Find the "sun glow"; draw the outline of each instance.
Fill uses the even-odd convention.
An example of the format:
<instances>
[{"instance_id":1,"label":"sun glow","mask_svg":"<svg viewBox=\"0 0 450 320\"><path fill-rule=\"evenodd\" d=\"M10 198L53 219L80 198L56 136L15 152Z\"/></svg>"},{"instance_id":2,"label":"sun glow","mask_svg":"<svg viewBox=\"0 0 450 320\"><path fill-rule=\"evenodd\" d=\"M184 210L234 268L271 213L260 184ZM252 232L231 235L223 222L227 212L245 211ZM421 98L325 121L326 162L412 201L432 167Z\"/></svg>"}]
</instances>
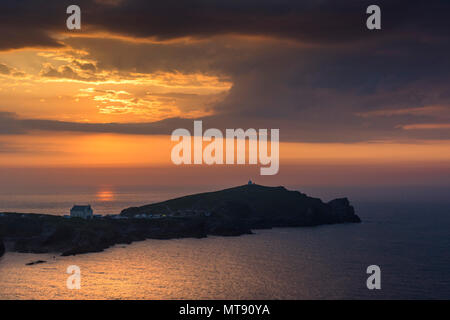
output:
<instances>
[{"instance_id":1,"label":"sun glow","mask_svg":"<svg viewBox=\"0 0 450 320\"><path fill-rule=\"evenodd\" d=\"M135 72L103 67L86 52L74 49L37 50L31 49L17 52L0 52L0 98L4 106L14 106L14 112L25 118L37 118L81 122L143 122L156 121L173 117L200 117L213 114L210 106L224 99L232 85L230 80L220 76L196 72L184 73L176 70L170 71Z\"/></svg>"},{"instance_id":2,"label":"sun glow","mask_svg":"<svg viewBox=\"0 0 450 320\"><path fill-rule=\"evenodd\" d=\"M102 202L109 202L114 200L115 198L115 194L113 190L111 189L102 189L98 191L97 190L96 196L97 200L101 201Z\"/></svg>"}]
</instances>

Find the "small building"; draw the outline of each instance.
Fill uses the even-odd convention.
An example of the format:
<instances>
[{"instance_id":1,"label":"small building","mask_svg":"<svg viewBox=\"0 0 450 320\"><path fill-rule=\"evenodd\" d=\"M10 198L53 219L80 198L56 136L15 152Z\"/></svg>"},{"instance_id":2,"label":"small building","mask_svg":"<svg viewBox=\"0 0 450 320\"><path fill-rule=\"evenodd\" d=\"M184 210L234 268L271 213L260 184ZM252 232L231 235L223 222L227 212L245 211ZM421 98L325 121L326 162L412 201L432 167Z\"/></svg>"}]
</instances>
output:
<instances>
[{"instance_id":1,"label":"small building","mask_svg":"<svg viewBox=\"0 0 450 320\"><path fill-rule=\"evenodd\" d=\"M93 218L93 211L90 205L74 205L70 211L70 217L72 218L76 217L78 218L89 219Z\"/></svg>"}]
</instances>

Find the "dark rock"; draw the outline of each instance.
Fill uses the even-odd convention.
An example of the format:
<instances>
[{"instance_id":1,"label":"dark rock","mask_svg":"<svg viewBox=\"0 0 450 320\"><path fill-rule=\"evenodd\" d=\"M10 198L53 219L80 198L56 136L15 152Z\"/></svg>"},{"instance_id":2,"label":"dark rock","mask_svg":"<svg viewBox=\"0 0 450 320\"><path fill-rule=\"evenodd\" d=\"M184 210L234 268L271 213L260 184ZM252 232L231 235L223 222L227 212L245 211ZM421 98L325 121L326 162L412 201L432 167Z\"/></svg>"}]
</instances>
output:
<instances>
[{"instance_id":1,"label":"dark rock","mask_svg":"<svg viewBox=\"0 0 450 320\"><path fill-rule=\"evenodd\" d=\"M2 238L0 238L0 257L4 255L5 251L5 248Z\"/></svg>"},{"instance_id":2,"label":"dark rock","mask_svg":"<svg viewBox=\"0 0 450 320\"><path fill-rule=\"evenodd\" d=\"M360 218L355 214L353 206L351 206L348 199L346 198L339 198L341 199L336 199L329 202L328 203L328 204L336 215L338 220L339 219L343 222L354 222L358 223L361 222Z\"/></svg>"},{"instance_id":3,"label":"dark rock","mask_svg":"<svg viewBox=\"0 0 450 320\"><path fill-rule=\"evenodd\" d=\"M38 261L35 261L31 262L25 264L28 266L38 264L44 263L48 261L40 260L36 260Z\"/></svg>"},{"instance_id":4,"label":"dark rock","mask_svg":"<svg viewBox=\"0 0 450 320\"><path fill-rule=\"evenodd\" d=\"M66 219L60 216L29 214L5 213L0 216L0 232L11 245L14 251L38 253L59 252L64 256L101 251L116 244L126 244L147 239L169 239L190 237L195 238L202 238L208 235L233 236L252 233L252 229L282 227L316 226L323 224L361 222L347 198L333 200L325 204L319 199L309 197L297 191L290 191L282 187L266 187L252 184L213 192L192 195L140 207L136 207L123 210L121 214L124 219L96 219L92 220L74 219ZM133 217L138 214L159 215L157 219L137 219ZM4 243L0 242L0 251Z\"/></svg>"},{"instance_id":5,"label":"dark rock","mask_svg":"<svg viewBox=\"0 0 450 320\"><path fill-rule=\"evenodd\" d=\"M210 233L214 230L221 233L235 233L232 229L241 228L247 230L253 228L264 228L290 226L311 226L325 224L355 222L360 222L359 218L355 213L347 198L333 200L328 203L324 203L320 199L309 197L297 191L290 191L282 187L269 187L252 184L218 191L191 195L162 202L123 210L120 215L131 217L144 214L149 215L159 214L184 216L188 216L195 212L198 216L208 212L211 218L207 232ZM218 231L226 228L232 228L225 231Z\"/></svg>"}]
</instances>

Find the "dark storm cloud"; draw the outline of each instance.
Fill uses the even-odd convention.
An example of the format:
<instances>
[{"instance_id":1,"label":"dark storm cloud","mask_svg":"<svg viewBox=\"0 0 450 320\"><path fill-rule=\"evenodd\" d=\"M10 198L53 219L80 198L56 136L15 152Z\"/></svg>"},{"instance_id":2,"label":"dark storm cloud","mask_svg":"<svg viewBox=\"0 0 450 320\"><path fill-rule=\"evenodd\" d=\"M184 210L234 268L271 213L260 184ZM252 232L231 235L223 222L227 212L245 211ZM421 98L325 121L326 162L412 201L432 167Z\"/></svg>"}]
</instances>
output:
<instances>
[{"instance_id":1,"label":"dark storm cloud","mask_svg":"<svg viewBox=\"0 0 450 320\"><path fill-rule=\"evenodd\" d=\"M160 1L131 0L123 2L117 6L106 6L100 15L87 17L87 22L98 27L125 34L142 37L156 37L162 39L168 39L187 36L200 37L208 37L216 35L233 34L259 35L280 38L287 38L309 43L328 44L337 44L359 40L366 41L376 37L400 35L406 37L420 32L446 36L450 30L447 17L450 7L450 2L443 0L420 1L380 0L375 3L382 8L383 20L383 30L376 35L367 33L366 25L366 8L375 2L366 0L335 1L331 0L306 0L302 1L282 0L251 0L193 1L185 2L176 0Z\"/></svg>"},{"instance_id":2,"label":"dark storm cloud","mask_svg":"<svg viewBox=\"0 0 450 320\"><path fill-rule=\"evenodd\" d=\"M62 9L55 1L45 1L13 0L11 1L2 1L0 5L0 50L18 49L26 47L62 47L61 43L53 37L51 33L62 29L65 17L60 15L54 14Z\"/></svg>"},{"instance_id":3,"label":"dark storm cloud","mask_svg":"<svg viewBox=\"0 0 450 320\"><path fill-rule=\"evenodd\" d=\"M11 0L2 2L0 13L0 49L15 48L27 46L59 46L59 42L52 38L51 32L60 31L67 31L65 25L67 5L76 4L82 8L82 25L87 28L94 28L139 37L152 37L167 39L187 36L198 37L208 37L216 35L233 34L259 35L293 39L306 42L319 43L340 43L358 40L366 41L375 38L374 34L368 34L365 27L366 9L374 1L360 0L341 1L323 0L289 1L283 0L261 0L191 1L187 2L175 0L158 1L136 0L110 1L80 0L76 1L56 0ZM415 36L419 33L446 36L450 30L447 15L450 8L450 3L444 0L418 1L380 0L376 3L382 8L383 22L383 30L377 35L392 36L396 34L407 36Z\"/></svg>"},{"instance_id":4,"label":"dark storm cloud","mask_svg":"<svg viewBox=\"0 0 450 320\"><path fill-rule=\"evenodd\" d=\"M146 44L107 39L71 39L70 44L76 47L87 48L93 60L98 60L100 65L106 69L117 68L123 71L153 72L157 71L210 72L230 77L234 85L225 100L213 106L216 116L205 119L209 127L282 128L282 139L302 141L352 141L405 138L450 138L450 130L406 131L401 129L402 125L421 123L433 123L450 121L443 113L423 114L413 111L418 108L439 105L445 110L450 110L450 62L447 56L450 47L440 41L427 41L408 39L385 41L367 46L361 46L332 48L308 47L273 40L249 42L241 39L227 38L184 44ZM362 117L361 114L379 110L391 110L391 116ZM400 109L415 109L409 113L395 113Z\"/></svg>"},{"instance_id":5,"label":"dark storm cloud","mask_svg":"<svg viewBox=\"0 0 450 320\"><path fill-rule=\"evenodd\" d=\"M23 134L35 131L77 132L86 133L107 133L130 134L138 134L153 135L170 134L172 129L182 126L192 126L192 120L176 118L167 119L160 121L149 123L82 123L51 120L39 119L25 119L19 118L16 114L9 112L0 112L0 134Z\"/></svg>"},{"instance_id":6,"label":"dark storm cloud","mask_svg":"<svg viewBox=\"0 0 450 320\"><path fill-rule=\"evenodd\" d=\"M447 16L450 8L450 1L376 1L382 10L382 31L370 31L365 28L366 8L372 1L359 0L349 1L314 0L306 1L236 1L157 1L85 1L75 1L82 8L82 30L72 32L73 38L63 40L65 44L89 52L89 58L98 64L84 67L93 71L100 69L150 73L160 71L191 73L198 72L230 78L234 85L225 100L214 106L215 116L205 118L205 127L228 128L280 128L283 140L300 141L357 141L412 138L439 139L450 139L450 130L403 130L401 126L419 123L447 123L450 119L442 114L399 113L391 112L389 116L360 116L365 113L386 110L414 109L437 105L448 111L450 106L450 58L450 21ZM0 50L28 46L60 46L51 33L65 30L65 9L72 1L22 1L5 1L6 10L0 10ZM160 122L139 124L90 124L58 121L21 119L11 114L0 114L0 133L28 132L33 130L133 133L140 134L165 134L178 127L192 128L192 119L168 119ZM107 38L101 39L76 38L77 33L82 34L94 30L99 30L136 37L154 37L158 39L170 39L188 36L206 40L190 42L138 43ZM271 39L262 41L219 36L232 34L265 36ZM51 70L50 76L61 76L61 72L73 78L77 76L67 70ZM18 34L10 37L12 30Z\"/></svg>"},{"instance_id":7,"label":"dark storm cloud","mask_svg":"<svg viewBox=\"0 0 450 320\"><path fill-rule=\"evenodd\" d=\"M350 117L344 113L340 114L330 113L327 117L323 117L319 119L312 114L306 114L304 118L292 119L279 117L268 121L265 117L254 118L250 121L245 117L237 118L234 114L210 116L202 118L204 131L208 128L218 128L224 132L228 128L248 128L249 123L255 128L282 128L280 140L299 142L355 142L375 140L389 140L393 137L400 140L417 139L450 139L450 130L446 129L432 130L404 130L396 124L398 120L402 120L406 123L412 123L429 120L427 116L411 116L405 115L393 118L389 118L387 122L378 123L374 125L355 116ZM160 121L145 123L85 123L38 119L23 119L18 117L14 113L0 112L0 134L4 135L15 134L27 134L40 131L53 132L100 133L132 134L143 135L169 135L177 128L186 128L193 134L193 119L175 118L170 118ZM317 126L320 121L322 128ZM322 125L327 122L326 127Z\"/></svg>"},{"instance_id":8,"label":"dark storm cloud","mask_svg":"<svg viewBox=\"0 0 450 320\"><path fill-rule=\"evenodd\" d=\"M21 27L13 29L6 28L2 26L1 27L2 23L0 23L1 28L0 31L0 51L6 50L17 49L28 47L38 47L42 48L47 47L62 47L63 45L59 42L51 37L47 32L38 30L31 30L28 28L21 28Z\"/></svg>"}]
</instances>

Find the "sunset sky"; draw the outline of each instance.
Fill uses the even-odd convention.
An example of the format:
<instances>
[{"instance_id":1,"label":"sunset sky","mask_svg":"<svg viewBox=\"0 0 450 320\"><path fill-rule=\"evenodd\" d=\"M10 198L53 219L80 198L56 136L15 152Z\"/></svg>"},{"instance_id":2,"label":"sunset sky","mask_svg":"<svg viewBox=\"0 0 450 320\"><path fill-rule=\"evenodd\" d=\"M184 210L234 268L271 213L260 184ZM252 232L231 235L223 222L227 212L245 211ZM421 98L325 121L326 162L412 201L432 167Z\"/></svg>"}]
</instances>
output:
<instances>
[{"instance_id":1,"label":"sunset sky","mask_svg":"<svg viewBox=\"0 0 450 320\"><path fill-rule=\"evenodd\" d=\"M366 28L366 7L374 1L335 1L319 0L297 1L194 1L187 5L180 1L98 0L59 1L41 0L3 0L0 5L0 178L21 185L27 181L21 170L41 170L38 180L52 169L56 176L77 180L77 169L98 173L93 183L116 183L126 178L121 170L129 169L136 184L205 183L215 178L231 184L243 183L249 175L267 184L344 185L450 185L450 30L448 1L376 1L382 11L382 30L371 31ZM257 168L235 166L206 168L176 167L170 162L170 133L177 128L193 129L193 119L202 119L204 128L280 128L280 174L270 177L259 178ZM80 5L82 15L82 30L66 30L66 7L72 4ZM108 174L99 174L100 170L113 170ZM144 171L150 178L140 180Z\"/></svg>"}]
</instances>

